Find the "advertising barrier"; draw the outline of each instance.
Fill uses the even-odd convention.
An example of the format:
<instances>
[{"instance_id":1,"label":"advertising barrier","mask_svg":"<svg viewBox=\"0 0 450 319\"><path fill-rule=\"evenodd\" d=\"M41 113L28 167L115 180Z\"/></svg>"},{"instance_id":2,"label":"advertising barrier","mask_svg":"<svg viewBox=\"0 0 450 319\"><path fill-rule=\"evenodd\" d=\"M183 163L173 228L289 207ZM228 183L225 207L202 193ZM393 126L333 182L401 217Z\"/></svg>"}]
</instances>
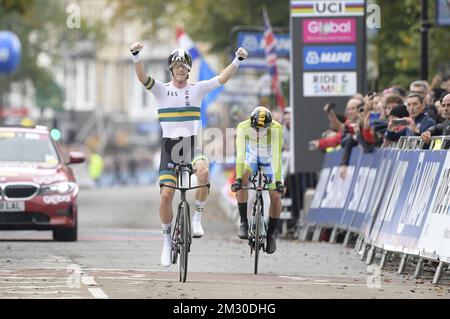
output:
<instances>
[{"instance_id":1,"label":"advertising barrier","mask_svg":"<svg viewBox=\"0 0 450 319\"><path fill-rule=\"evenodd\" d=\"M327 227L333 227L357 233L369 244L388 251L420 256L434 256L445 262L450 262L450 156L447 151L384 149L378 149L371 153L364 154L360 148L354 148L351 155L347 175L344 180L339 173L342 150L326 154L315 196L308 212L307 223Z\"/></svg>"}]
</instances>

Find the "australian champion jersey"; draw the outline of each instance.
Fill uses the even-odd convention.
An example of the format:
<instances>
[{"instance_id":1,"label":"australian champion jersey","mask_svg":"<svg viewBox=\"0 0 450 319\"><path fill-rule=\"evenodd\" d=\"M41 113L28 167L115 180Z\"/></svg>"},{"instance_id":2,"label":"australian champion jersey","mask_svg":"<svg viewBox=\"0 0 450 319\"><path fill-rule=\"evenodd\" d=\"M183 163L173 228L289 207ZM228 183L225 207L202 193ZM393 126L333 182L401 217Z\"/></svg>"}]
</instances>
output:
<instances>
[{"instance_id":1,"label":"australian champion jersey","mask_svg":"<svg viewBox=\"0 0 450 319\"><path fill-rule=\"evenodd\" d=\"M165 84L153 79L146 87L156 98L158 109L158 116L163 133L163 138L174 138L196 136L200 125L201 109L201 105L203 97L212 90L221 85L217 76L212 79L195 83L188 83L185 88L179 89L174 86L170 82Z\"/></svg>"}]
</instances>

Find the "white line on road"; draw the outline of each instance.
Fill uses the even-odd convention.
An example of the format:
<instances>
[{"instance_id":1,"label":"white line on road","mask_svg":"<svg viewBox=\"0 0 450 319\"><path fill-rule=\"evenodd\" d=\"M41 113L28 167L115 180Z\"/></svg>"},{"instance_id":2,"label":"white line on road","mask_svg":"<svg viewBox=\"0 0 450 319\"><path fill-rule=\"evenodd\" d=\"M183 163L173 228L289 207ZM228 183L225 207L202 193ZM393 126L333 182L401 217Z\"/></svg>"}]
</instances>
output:
<instances>
[{"instance_id":1,"label":"white line on road","mask_svg":"<svg viewBox=\"0 0 450 319\"><path fill-rule=\"evenodd\" d=\"M21 280L25 279L34 280L52 280L57 278L59 277L55 277L45 276L47 277L41 276L11 276L3 277L2 275L1 279L6 279L10 280L12 279ZM62 281L60 282L66 282L66 280Z\"/></svg>"},{"instance_id":2,"label":"white line on road","mask_svg":"<svg viewBox=\"0 0 450 319\"><path fill-rule=\"evenodd\" d=\"M104 292L101 288L88 288L89 291L94 298L101 299L107 299L109 298Z\"/></svg>"},{"instance_id":3,"label":"white line on road","mask_svg":"<svg viewBox=\"0 0 450 319\"><path fill-rule=\"evenodd\" d=\"M97 299L107 299L109 298L104 291L100 288L88 288L88 290L93 297ZM97 284L95 281L94 276L89 276L84 270L83 273L81 277L81 281L83 285L88 286L96 286Z\"/></svg>"},{"instance_id":4,"label":"white line on road","mask_svg":"<svg viewBox=\"0 0 450 319\"><path fill-rule=\"evenodd\" d=\"M67 282L67 280L52 280L52 278L50 278L47 280L35 280L33 281L34 278L30 278L30 281L20 281L20 284L38 284L36 283L43 284L62 284ZM9 284L14 284L15 282L11 280L0 280L0 285L4 284L8 285Z\"/></svg>"},{"instance_id":5,"label":"white line on road","mask_svg":"<svg viewBox=\"0 0 450 319\"><path fill-rule=\"evenodd\" d=\"M32 285L34 286L0 286L0 289L37 289L35 290L40 289L57 288L67 288L67 286L58 286L52 285L38 286Z\"/></svg>"},{"instance_id":6,"label":"white line on road","mask_svg":"<svg viewBox=\"0 0 450 319\"><path fill-rule=\"evenodd\" d=\"M306 281L309 279L305 278L298 277L284 276L277 276L280 278L290 279L300 281Z\"/></svg>"},{"instance_id":7,"label":"white line on road","mask_svg":"<svg viewBox=\"0 0 450 319\"><path fill-rule=\"evenodd\" d=\"M36 292L30 291L9 291L11 292L6 292L6 294L35 294L39 295L52 294L65 294L63 293L73 294L73 291L40 291ZM2 297L3 299L3 296Z\"/></svg>"},{"instance_id":8,"label":"white line on road","mask_svg":"<svg viewBox=\"0 0 450 319\"><path fill-rule=\"evenodd\" d=\"M93 286L97 285L97 284L94 279L94 277L85 275L84 274L81 278L82 283L85 285L89 286Z\"/></svg>"}]
</instances>

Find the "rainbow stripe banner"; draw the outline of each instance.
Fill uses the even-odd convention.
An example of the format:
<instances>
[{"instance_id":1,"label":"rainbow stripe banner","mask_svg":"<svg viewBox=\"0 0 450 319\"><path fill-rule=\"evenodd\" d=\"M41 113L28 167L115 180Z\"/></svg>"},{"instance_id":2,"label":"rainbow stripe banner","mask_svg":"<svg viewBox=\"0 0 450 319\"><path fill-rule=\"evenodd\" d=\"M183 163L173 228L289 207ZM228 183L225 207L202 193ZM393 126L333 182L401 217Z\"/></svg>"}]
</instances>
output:
<instances>
[{"instance_id":1,"label":"rainbow stripe banner","mask_svg":"<svg viewBox=\"0 0 450 319\"><path fill-rule=\"evenodd\" d=\"M317 0L313 1L309 0L291 0L291 15L295 17L302 17L321 16L325 17L342 16L363 16L365 13L365 0Z\"/></svg>"}]
</instances>

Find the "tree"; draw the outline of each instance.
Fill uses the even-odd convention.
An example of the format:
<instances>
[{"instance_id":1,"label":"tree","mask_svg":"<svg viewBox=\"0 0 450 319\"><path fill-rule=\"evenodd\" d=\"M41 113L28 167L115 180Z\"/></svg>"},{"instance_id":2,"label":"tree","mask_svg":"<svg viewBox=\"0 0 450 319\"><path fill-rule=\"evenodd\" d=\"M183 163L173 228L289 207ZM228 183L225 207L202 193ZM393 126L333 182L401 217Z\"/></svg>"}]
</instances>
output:
<instances>
[{"instance_id":1,"label":"tree","mask_svg":"<svg viewBox=\"0 0 450 319\"><path fill-rule=\"evenodd\" d=\"M289 18L290 2L286 0L277 1L261 0L248 0L244 1L236 0L174 0L169 2L164 0L138 0L134 1L108 0L116 6L116 16L140 20L148 24L150 30L148 36L155 35L155 31L161 28L171 28L175 31L175 26L182 25L194 41L203 41L209 43L213 52L224 52L223 59L228 59L228 50L230 46L230 31L235 25L263 26L262 7L266 6L273 27L289 28ZM381 27L374 38L370 40L376 49L376 58L379 69L378 90L398 83L407 89L410 82L419 78L420 72L420 1L414 0L395 1L385 0L373 0L381 7ZM430 78L434 73L448 66L450 53L450 33L447 28L432 27L429 33ZM429 0L430 18L435 9L435 1Z\"/></svg>"},{"instance_id":2,"label":"tree","mask_svg":"<svg viewBox=\"0 0 450 319\"><path fill-rule=\"evenodd\" d=\"M378 0L377 2L381 9L381 28L378 33L373 42L378 51L377 55L380 75L378 83L378 89L382 89L390 86L394 84L398 84L405 88L409 88L409 83L420 78L420 1L414 0L395 1L383 0ZM430 77L437 73L444 63L448 63L450 54L450 33L448 28L442 28L434 27L430 29L429 38ZM429 1L430 13L434 11L435 1ZM434 14L430 14L431 19Z\"/></svg>"},{"instance_id":3,"label":"tree","mask_svg":"<svg viewBox=\"0 0 450 319\"><path fill-rule=\"evenodd\" d=\"M131 1L109 0L116 8L116 17L139 19L149 25L149 36L154 35L159 28L172 28L174 31L176 26L182 26L195 41L203 41L211 44L211 50L215 52L222 52L230 46L230 31L235 25L263 26L263 7L266 6L273 27L289 27L289 16L290 4L289 0L272 1L266 0L218 0L214 1L206 0L175 0L171 1L159 0L146 1L142 0Z\"/></svg>"},{"instance_id":4,"label":"tree","mask_svg":"<svg viewBox=\"0 0 450 319\"><path fill-rule=\"evenodd\" d=\"M86 39L101 38L101 30L98 25L79 29L69 29L66 25L67 14L64 1L44 0L0 0L0 30L9 30L17 34L21 42L22 48L22 59L20 67L13 75L5 76L0 76L0 102L4 100L4 95L9 92L14 83L19 84L25 93L27 87L26 83L31 83L35 90L37 105L42 108L49 107L61 109L63 100L63 92L56 82L52 70L46 67L42 61L46 59L52 62L52 67L61 62L63 51L79 41Z\"/></svg>"}]
</instances>

